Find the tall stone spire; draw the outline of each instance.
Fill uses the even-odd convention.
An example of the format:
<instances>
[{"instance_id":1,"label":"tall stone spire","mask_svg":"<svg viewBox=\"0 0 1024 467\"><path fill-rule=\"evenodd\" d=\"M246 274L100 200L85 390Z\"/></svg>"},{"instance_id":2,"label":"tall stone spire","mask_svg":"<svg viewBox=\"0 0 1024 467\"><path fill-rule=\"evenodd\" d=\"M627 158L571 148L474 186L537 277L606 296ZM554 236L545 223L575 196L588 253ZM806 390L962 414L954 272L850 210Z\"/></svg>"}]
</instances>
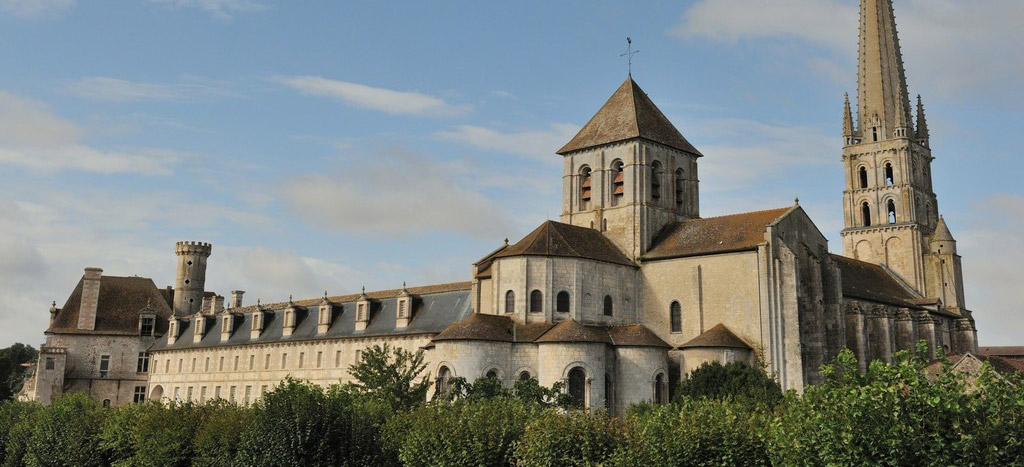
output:
<instances>
[{"instance_id":1,"label":"tall stone spire","mask_svg":"<svg viewBox=\"0 0 1024 467\"><path fill-rule=\"evenodd\" d=\"M844 93L844 101L843 120L842 133L846 145L853 144L854 131L851 108L848 93Z\"/></svg>"},{"instance_id":2,"label":"tall stone spire","mask_svg":"<svg viewBox=\"0 0 1024 467\"><path fill-rule=\"evenodd\" d=\"M894 138L912 136L911 110L904 69L891 0L861 0L858 88L858 123L864 142L879 141Z\"/></svg>"},{"instance_id":3,"label":"tall stone spire","mask_svg":"<svg viewBox=\"0 0 1024 467\"><path fill-rule=\"evenodd\" d=\"M917 97L917 126L916 137L919 143L927 147L929 138L930 137L925 115L925 111L920 94Z\"/></svg>"}]
</instances>

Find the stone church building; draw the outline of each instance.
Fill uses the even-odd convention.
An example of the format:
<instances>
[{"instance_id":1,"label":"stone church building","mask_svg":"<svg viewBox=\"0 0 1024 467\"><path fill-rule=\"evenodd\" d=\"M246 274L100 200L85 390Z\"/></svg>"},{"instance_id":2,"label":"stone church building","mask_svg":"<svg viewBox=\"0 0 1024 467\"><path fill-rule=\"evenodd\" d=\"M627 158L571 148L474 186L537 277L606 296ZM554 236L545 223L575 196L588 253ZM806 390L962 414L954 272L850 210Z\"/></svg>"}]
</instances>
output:
<instances>
[{"instance_id":1,"label":"stone church building","mask_svg":"<svg viewBox=\"0 0 1024 467\"><path fill-rule=\"evenodd\" d=\"M555 152L563 158L561 218L543 223L516 243L507 242L474 263L468 281L245 306L242 291L230 292L230 299L205 290L206 265L214 249L207 243L178 242L176 285L162 290L147 278L103 276L100 269L88 268L62 308L54 306L37 368L22 397L46 402L67 391L83 391L106 403L120 405L147 399L209 400L220 397L249 404L288 375L324 385L351 380L347 369L366 347L386 342L410 350L424 350L436 391L445 389L449 377L497 378L507 385L530 377L547 386L562 381L580 405L621 413L629 404L645 401L665 402L680 378L707 361L743 361L762 367L786 389L798 390L822 380L817 368L848 347L864 365L926 340L930 352L977 352L976 328L964 300L960 258L932 188L929 134L920 98L913 116L890 0L862 0L856 112L847 100L843 115L843 255L831 254L825 237L799 204L711 218L700 217L698 170L703 154L672 124L630 76L573 138Z\"/></svg>"}]
</instances>

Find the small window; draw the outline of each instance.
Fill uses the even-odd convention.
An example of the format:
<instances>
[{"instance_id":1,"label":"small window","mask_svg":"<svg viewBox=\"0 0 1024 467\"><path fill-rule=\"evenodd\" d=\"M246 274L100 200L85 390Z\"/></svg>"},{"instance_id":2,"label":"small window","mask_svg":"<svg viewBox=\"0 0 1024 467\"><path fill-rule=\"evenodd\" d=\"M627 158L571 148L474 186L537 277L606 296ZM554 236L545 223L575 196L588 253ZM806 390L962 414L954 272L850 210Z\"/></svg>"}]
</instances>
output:
<instances>
[{"instance_id":1,"label":"small window","mask_svg":"<svg viewBox=\"0 0 1024 467\"><path fill-rule=\"evenodd\" d=\"M660 162L655 161L652 163L651 176L651 199L655 201L659 200L661 197L661 185L662 171Z\"/></svg>"},{"instance_id":2,"label":"small window","mask_svg":"<svg viewBox=\"0 0 1024 467\"><path fill-rule=\"evenodd\" d=\"M214 390L214 398L216 399L220 399L221 397L221 386L216 386Z\"/></svg>"},{"instance_id":3,"label":"small window","mask_svg":"<svg viewBox=\"0 0 1024 467\"><path fill-rule=\"evenodd\" d=\"M145 402L146 398L146 386L134 386L133 401L135 403L141 403Z\"/></svg>"},{"instance_id":4,"label":"small window","mask_svg":"<svg viewBox=\"0 0 1024 467\"><path fill-rule=\"evenodd\" d=\"M102 406L105 407L111 407L111 400L109 399L104 399L102 402Z\"/></svg>"},{"instance_id":5,"label":"small window","mask_svg":"<svg viewBox=\"0 0 1024 467\"><path fill-rule=\"evenodd\" d=\"M265 353L264 368L265 369L269 369L270 366L271 354L267 353L266 355Z\"/></svg>"},{"instance_id":6,"label":"small window","mask_svg":"<svg viewBox=\"0 0 1024 467\"><path fill-rule=\"evenodd\" d=\"M663 404L667 402L665 397L664 384L664 374L660 373L656 376L654 383L654 404Z\"/></svg>"},{"instance_id":7,"label":"small window","mask_svg":"<svg viewBox=\"0 0 1024 467\"><path fill-rule=\"evenodd\" d=\"M229 400L234 403L236 396L236 386L230 386L229 389Z\"/></svg>"},{"instance_id":8,"label":"small window","mask_svg":"<svg viewBox=\"0 0 1024 467\"><path fill-rule=\"evenodd\" d=\"M603 312L605 316L613 316L613 300L610 295L606 295L604 299Z\"/></svg>"},{"instance_id":9,"label":"small window","mask_svg":"<svg viewBox=\"0 0 1024 467\"><path fill-rule=\"evenodd\" d=\"M587 208L592 197L592 172L590 168L585 166L580 171L580 191L581 209L587 209Z\"/></svg>"},{"instance_id":10,"label":"small window","mask_svg":"<svg viewBox=\"0 0 1024 467\"><path fill-rule=\"evenodd\" d=\"M889 224L896 224L896 209L894 201L891 198L887 203L887 219Z\"/></svg>"},{"instance_id":11,"label":"small window","mask_svg":"<svg viewBox=\"0 0 1024 467\"><path fill-rule=\"evenodd\" d=\"M670 324L672 333L682 333L681 306L677 301L673 301L670 306Z\"/></svg>"},{"instance_id":12,"label":"small window","mask_svg":"<svg viewBox=\"0 0 1024 467\"><path fill-rule=\"evenodd\" d=\"M250 371L254 370L255 360L255 355L253 354L251 354L249 360L248 368Z\"/></svg>"},{"instance_id":13,"label":"small window","mask_svg":"<svg viewBox=\"0 0 1024 467\"><path fill-rule=\"evenodd\" d=\"M144 373L148 372L150 355L146 352L138 352L137 371L139 373Z\"/></svg>"},{"instance_id":14,"label":"small window","mask_svg":"<svg viewBox=\"0 0 1024 467\"><path fill-rule=\"evenodd\" d=\"M859 172L860 188L864 189L868 188L868 175L866 167L861 166Z\"/></svg>"},{"instance_id":15,"label":"small window","mask_svg":"<svg viewBox=\"0 0 1024 467\"><path fill-rule=\"evenodd\" d=\"M224 357L222 356L220 357L219 358L218 371L224 371Z\"/></svg>"},{"instance_id":16,"label":"small window","mask_svg":"<svg viewBox=\"0 0 1024 467\"><path fill-rule=\"evenodd\" d=\"M244 405L248 405L249 404L251 399L252 387L251 385L246 385L245 388L244 399L243 403Z\"/></svg>"},{"instance_id":17,"label":"small window","mask_svg":"<svg viewBox=\"0 0 1024 467\"><path fill-rule=\"evenodd\" d=\"M236 355L234 358L233 371L238 371L239 367L239 356Z\"/></svg>"},{"instance_id":18,"label":"small window","mask_svg":"<svg viewBox=\"0 0 1024 467\"><path fill-rule=\"evenodd\" d=\"M406 304L405 300L399 300L398 304L399 308L399 317L405 317Z\"/></svg>"},{"instance_id":19,"label":"small window","mask_svg":"<svg viewBox=\"0 0 1024 467\"><path fill-rule=\"evenodd\" d=\"M519 382L520 381L527 381L531 379L532 377L529 371L521 371L518 377Z\"/></svg>"},{"instance_id":20,"label":"small window","mask_svg":"<svg viewBox=\"0 0 1024 467\"><path fill-rule=\"evenodd\" d=\"M486 373L485 377L489 379L496 379L498 378L498 374L496 370L495 369L491 369Z\"/></svg>"},{"instance_id":21,"label":"small window","mask_svg":"<svg viewBox=\"0 0 1024 467\"><path fill-rule=\"evenodd\" d=\"M190 401L189 402L193 400L194 388L193 386L188 386L187 389L186 397L186 401Z\"/></svg>"},{"instance_id":22,"label":"small window","mask_svg":"<svg viewBox=\"0 0 1024 467\"><path fill-rule=\"evenodd\" d=\"M447 366L441 366L438 371L438 375L435 384L435 392L438 394L444 394L448 392L450 388L449 384L451 376L451 372Z\"/></svg>"},{"instance_id":23,"label":"small window","mask_svg":"<svg viewBox=\"0 0 1024 467\"><path fill-rule=\"evenodd\" d=\"M515 302L515 295L513 291L509 289L505 296L505 313L510 314L514 312Z\"/></svg>"},{"instance_id":24,"label":"small window","mask_svg":"<svg viewBox=\"0 0 1024 467\"><path fill-rule=\"evenodd\" d=\"M45 364L45 369L50 370L56 369L55 368L55 359L52 357L46 357Z\"/></svg>"},{"instance_id":25,"label":"small window","mask_svg":"<svg viewBox=\"0 0 1024 467\"><path fill-rule=\"evenodd\" d=\"M197 359L192 357L190 370L191 372L195 372L196 370L196 363ZM237 356L236 358L236 363L237 361ZM237 368L237 363L236 366Z\"/></svg>"},{"instance_id":26,"label":"small window","mask_svg":"<svg viewBox=\"0 0 1024 467\"><path fill-rule=\"evenodd\" d=\"M616 160L611 165L610 175L612 191L611 194L611 205L616 206L620 204L620 200L624 197L624 181L623 162L620 160Z\"/></svg>"},{"instance_id":27,"label":"small window","mask_svg":"<svg viewBox=\"0 0 1024 467\"><path fill-rule=\"evenodd\" d=\"M892 186L894 183L894 173L893 168L891 163L886 163L884 168L885 174L885 182L887 186Z\"/></svg>"},{"instance_id":28,"label":"small window","mask_svg":"<svg viewBox=\"0 0 1024 467\"><path fill-rule=\"evenodd\" d=\"M336 351L335 360L335 367L340 367L341 363L341 359L342 353L339 349L339 351Z\"/></svg>"},{"instance_id":29,"label":"small window","mask_svg":"<svg viewBox=\"0 0 1024 467\"><path fill-rule=\"evenodd\" d=\"M299 356L298 365L298 366L300 369L304 367L304 352L300 352Z\"/></svg>"},{"instance_id":30,"label":"small window","mask_svg":"<svg viewBox=\"0 0 1024 467\"><path fill-rule=\"evenodd\" d=\"M682 206L684 202L685 181L684 177L684 173L682 169L676 170L675 181L675 201L678 206Z\"/></svg>"},{"instance_id":31,"label":"small window","mask_svg":"<svg viewBox=\"0 0 1024 467\"><path fill-rule=\"evenodd\" d=\"M538 313L543 311L543 293L539 290L532 290L530 297L530 313Z\"/></svg>"},{"instance_id":32,"label":"small window","mask_svg":"<svg viewBox=\"0 0 1024 467\"><path fill-rule=\"evenodd\" d=\"M210 368L210 358L206 356L204 366L204 371L208 372Z\"/></svg>"},{"instance_id":33,"label":"small window","mask_svg":"<svg viewBox=\"0 0 1024 467\"><path fill-rule=\"evenodd\" d=\"M321 368L322 364L323 351L318 351L317 353L316 364L316 368Z\"/></svg>"},{"instance_id":34,"label":"small window","mask_svg":"<svg viewBox=\"0 0 1024 467\"><path fill-rule=\"evenodd\" d=\"M205 403L206 399L207 391L207 386L202 386L200 389L200 400L199 398L200 403Z\"/></svg>"},{"instance_id":35,"label":"small window","mask_svg":"<svg viewBox=\"0 0 1024 467\"><path fill-rule=\"evenodd\" d=\"M566 313L570 311L570 294L566 291L561 291L557 294L556 301L556 311Z\"/></svg>"},{"instance_id":36,"label":"small window","mask_svg":"<svg viewBox=\"0 0 1024 467\"><path fill-rule=\"evenodd\" d=\"M870 209L868 203L864 202L861 207L862 215L862 220L863 226L868 227L866 226L871 226Z\"/></svg>"},{"instance_id":37,"label":"small window","mask_svg":"<svg viewBox=\"0 0 1024 467\"><path fill-rule=\"evenodd\" d=\"M100 359L99 370L99 375L102 379L108 375L110 364L110 355L102 355Z\"/></svg>"},{"instance_id":38,"label":"small window","mask_svg":"<svg viewBox=\"0 0 1024 467\"><path fill-rule=\"evenodd\" d=\"M145 317L141 319L140 331L140 335L144 337L149 337L153 336L154 330L155 319L151 317Z\"/></svg>"},{"instance_id":39,"label":"small window","mask_svg":"<svg viewBox=\"0 0 1024 467\"><path fill-rule=\"evenodd\" d=\"M586 372L580 367L575 367L568 372L568 392L573 407L578 408L585 408L586 400Z\"/></svg>"},{"instance_id":40,"label":"small window","mask_svg":"<svg viewBox=\"0 0 1024 467\"><path fill-rule=\"evenodd\" d=\"M281 369L283 369L287 368L287 353L283 353L281 357Z\"/></svg>"}]
</instances>

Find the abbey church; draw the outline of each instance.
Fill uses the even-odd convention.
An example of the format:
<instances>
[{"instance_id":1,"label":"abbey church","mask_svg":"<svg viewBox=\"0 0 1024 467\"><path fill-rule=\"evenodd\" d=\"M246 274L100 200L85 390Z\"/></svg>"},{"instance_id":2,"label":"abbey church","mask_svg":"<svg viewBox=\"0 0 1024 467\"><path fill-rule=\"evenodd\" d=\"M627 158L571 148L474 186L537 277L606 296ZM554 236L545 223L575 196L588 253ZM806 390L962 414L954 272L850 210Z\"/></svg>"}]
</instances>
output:
<instances>
[{"instance_id":1,"label":"abbey church","mask_svg":"<svg viewBox=\"0 0 1024 467\"><path fill-rule=\"evenodd\" d=\"M207 261L216 261L213 246L197 241L176 244L177 276L173 287L160 288L149 278L104 276L100 268L88 268L61 308L54 302L36 370L20 397L47 403L64 392L81 391L110 406L160 399L207 401L219 398L250 404L289 375L323 385L352 381L347 369L367 347L383 343L424 353L435 392L446 390L450 378L496 378L507 386L532 377L545 387L561 381L578 405L621 413L633 402L667 402L678 381L707 361L743 361L763 368L786 389L798 390L823 380L817 369L848 347L863 365L926 341L929 354L977 352L976 327L964 299L960 258L933 191L928 127L920 97L912 108L890 0L861 0L857 102L846 101L842 117L842 202L844 217L842 255L830 253L826 238L799 204L709 218L700 216L698 172L702 155L665 116L630 76L570 141L553 151L563 159L562 212L559 221L546 221L522 239L481 254L465 281L247 305L241 290L222 295L205 289Z\"/></svg>"}]
</instances>

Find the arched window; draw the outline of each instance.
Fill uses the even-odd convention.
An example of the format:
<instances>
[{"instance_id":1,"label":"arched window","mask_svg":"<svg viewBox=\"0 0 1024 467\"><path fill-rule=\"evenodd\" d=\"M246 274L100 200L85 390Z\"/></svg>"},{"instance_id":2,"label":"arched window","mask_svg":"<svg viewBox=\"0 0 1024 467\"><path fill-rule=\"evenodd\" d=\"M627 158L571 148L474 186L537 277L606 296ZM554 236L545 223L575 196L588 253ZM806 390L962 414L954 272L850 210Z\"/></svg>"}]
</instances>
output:
<instances>
[{"instance_id":1,"label":"arched window","mask_svg":"<svg viewBox=\"0 0 1024 467\"><path fill-rule=\"evenodd\" d=\"M605 382L604 386L605 390L605 408L611 411L613 404L613 392L614 388L613 386L613 382L609 374L605 373Z\"/></svg>"},{"instance_id":2,"label":"arched window","mask_svg":"<svg viewBox=\"0 0 1024 467\"><path fill-rule=\"evenodd\" d=\"M533 378L529 372L530 371L521 371L518 377L519 382L520 381L527 381Z\"/></svg>"},{"instance_id":3,"label":"arched window","mask_svg":"<svg viewBox=\"0 0 1024 467\"><path fill-rule=\"evenodd\" d=\"M556 297L556 312L564 312L566 313L570 311L570 294L566 291L560 291Z\"/></svg>"},{"instance_id":4,"label":"arched window","mask_svg":"<svg viewBox=\"0 0 1024 467\"><path fill-rule=\"evenodd\" d=\"M887 219L889 224L896 224L896 209L894 201L891 198L887 203Z\"/></svg>"},{"instance_id":5,"label":"arched window","mask_svg":"<svg viewBox=\"0 0 1024 467\"><path fill-rule=\"evenodd\" d=\"M675 176L675 201L678 206L682 206L684 201L684 188L685 182L684 177L684 173L682 169L677 169Z\"/></svg>"},{"instance_id":6,"label":"arched window","mask_svg":"<svg viewBox=\"0 0 1024 467\"><path fill-rule=\"evenodd\" d=\"M871 225L870 213L870 209L868 203L864 202L861 207L862 215L862 222L865 227Z\"/></svg>"},{"instance_id":7,"label":"arched window","mask_svg":"<svg viewBox=\"0 0 1024 467\"><path fill-rule=\"evenodd\" d=\"M605 316L613 316L613 301L610 295L606 295L604 299L603 312Z\"/></svg>"},{"instance_id":8,"label":"arched window","mask_svg":"<svg viewBox=\"0 0 1024 467\"><path fill-rule=\"evenodd\" d=\"M498 378L498 374L496 369L490 369L485 375L486 378L491 379L496 379Z\"/></svg>"},{"instance_id":9,"label":"arched window","mask_svg":"<svg viewBox=\"0 0 1024 467\"><path fill-rule=\"evenodd\" d=\"M543 304L543 293L539 290L532 290L530 297L530 304L529 311L533 313L537 313L542 312Z\"/></svg>"},{"instance_id":10,"label":"arched window","mask_svg":"<svg viewBox=\"0 0 1024 467\"><path fill-rule=\"evenodd\" d=\"M580 194L581 208L586 209L588 208L592 195L592 172L590 168L585 166L580 169Z\"/></svg>"},{"instance_id":11,"label":"arched window","mask_svg":"<svg viewBox=\"0 0 1024 467\"><path fill-rule=\"evenodd\" d=\"M109 399L104 399L102 402L102 406L105 407L110 407L111 405L111 400Z\"/></svg>"},{"instance_id":12,"label":"arched window","mask_svg":"<svg viewBox=\"0 0 1024 467\"><path fill-rule=\"evenodd\" d=\"M510 314L514 312L515 304L515 295L513 291L509 289L505 296L505 313Z\"/></svg>"},{"instance_id":13,"label":"arched window","mask_svg":"<svg viewBox=\"0 0 1024 467\"><path fill-rule=\"evenodd\" d=\"M609 176L611 181L610 185L612 188L610 203L613 207L619 205L621 200L624 196L624 180L623 163L620 159L612 162Z\"/></svg>"},{"instance_id":14,"label":"arched window","mask_svg":"<svg viewBox=\"0 0 1024 467\"><path fill-rule=\"evenodd\" d=\"M681 314L681 306L678 301L673 301L670 306L670 324L672 333L681 333L682 329Z\"/></svg>"},{"instance_id":15,"label":"arched window","mask_svg":"<svg viewBox=\"0 0 1024 467\"><path fill-rule=\"evenodd\" d=\"M448 392L450 388L449 382L450 384L451 372L447 366L441 366L438 371L438 375L435 382L435 390L436 394L444 394Z\"/></svg>"},{"instance_id":16,"label":"arched window","mask_svg":"<svg viewBox=\"0 0 1024 467\"><path fill-rule=\"evenodd\" d=\"M860 188L868 188L868 175L866 167L861 166L859 172Z\"/></svg>"},{"instance_id":17,"label":"arched window","mask_svg":"<svg viewBox=\"0 0 1024 467\"><path fill-rule=\"evenodd\" d=\"M884 168L885 176L885 184L888 186L892 186L894 183L894 173L893 168L891 163L886 163Z\"/></svg>"},{"instance_id":18,"label":"arched window","mask_svg":"<svg viewBox=\"0 0 1024 467\"><path fill-rule=\"evenodd\" d=\"M661 197L661 187L662 167L659 161L653 161L651 167L651 179L650 183L651 191L651 197L652 201L658 201Z\"/></svg>"},{"instance_id":19,"label":"arched window","mask_svg":"<svg viewBox=\"0 0 1024 467\"><path fill-rule=\"evenodd\" d=\"M568 372L568 393L571 399L572 405L577 408L584 408L586 401L586 374L584 369L580 367L575 367Z\"/></svg>"},{"instance_id":20,"label":"arched window","mask_svg":"<svg viewBox=\"0 0 1024 467\"><path fill-rule=\"evenodd\" d=\"M666 401L664 397L665 393L663 386L664 386L664 374L660 373L656 376L654 383L654 404L664 404Z\"/></svg>"}]
</instances>

